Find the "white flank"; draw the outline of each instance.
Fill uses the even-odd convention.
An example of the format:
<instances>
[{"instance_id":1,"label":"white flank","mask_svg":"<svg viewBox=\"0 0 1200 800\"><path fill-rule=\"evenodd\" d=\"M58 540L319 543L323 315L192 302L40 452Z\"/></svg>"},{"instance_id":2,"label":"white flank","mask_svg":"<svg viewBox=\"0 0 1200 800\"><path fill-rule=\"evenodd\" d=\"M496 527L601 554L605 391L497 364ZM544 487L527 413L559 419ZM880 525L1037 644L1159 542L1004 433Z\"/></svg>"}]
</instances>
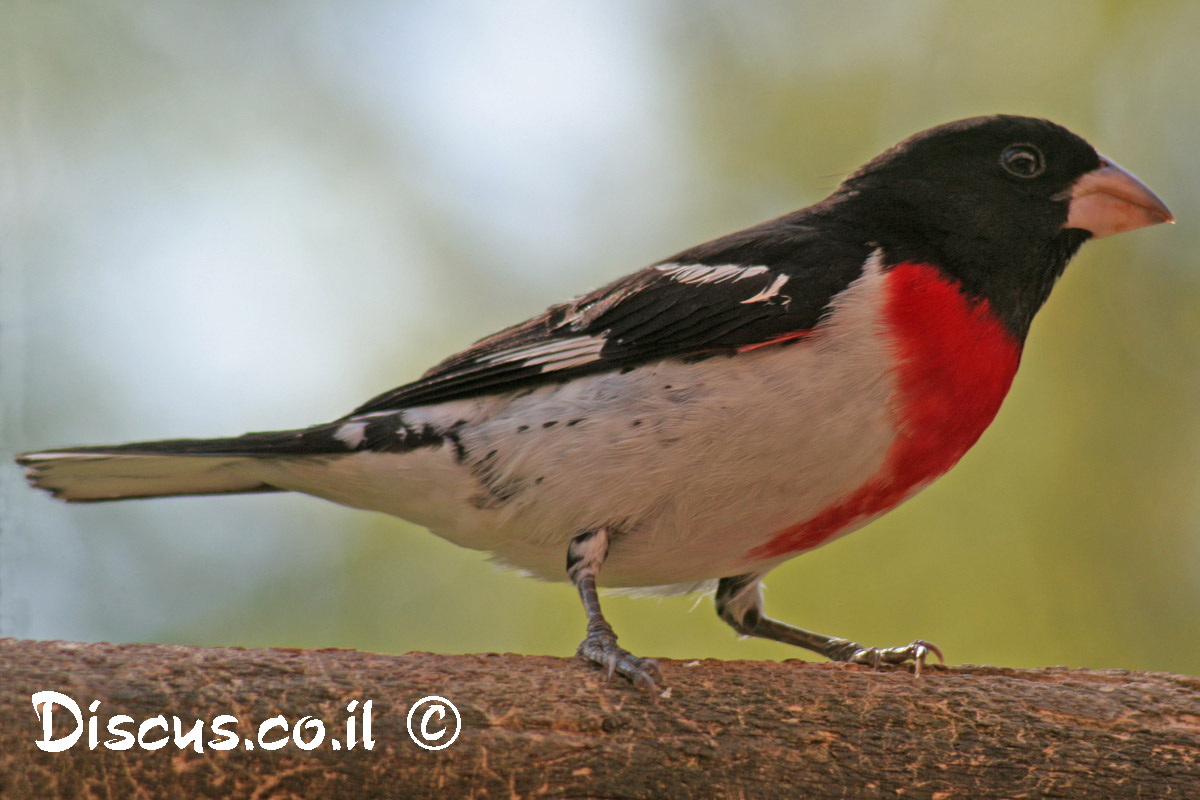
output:
<instances>
[{"instance_id":1,"label":"white flank","mask_svg":"<svg viewBox=\"0 0 1200 800\"><path fill-rule=\"evenodd\" d=\"M747 556L780 531L810 519L877 476L895 436L893 354L880 317L885 282L878 251L864 263L863 274L834 299L816 334L786 348L761 348L731 358L685 363L668 359L624 372L606 372L539 387L527 394L485 396L410 409L404 413L410 426L456 427L456 446L424 447L405 453L360 453L327 459L270 461L280 473L263 477L271 484L313 493L348 505L385 511L411 520L460 545L492 552L499 560L545 578L564 581L567 546L580 531L611 525L615 534L598 582L603 585L661 587L768 569L784 557L767 561ZM600 340L574 339L511 351L499 358L542 360L557 367L595 354ZM870 520L863 518L846 527L843 533Z\"/></svg>"}]
</instances>

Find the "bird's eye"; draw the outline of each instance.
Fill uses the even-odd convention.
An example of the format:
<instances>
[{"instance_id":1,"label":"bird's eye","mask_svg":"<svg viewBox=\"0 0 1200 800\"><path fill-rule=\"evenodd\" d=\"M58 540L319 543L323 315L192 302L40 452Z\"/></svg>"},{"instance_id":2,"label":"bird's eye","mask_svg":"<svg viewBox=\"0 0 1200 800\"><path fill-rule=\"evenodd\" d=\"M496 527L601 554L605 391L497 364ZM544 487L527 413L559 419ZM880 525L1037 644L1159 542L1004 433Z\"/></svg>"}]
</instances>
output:
<instances>
[{"instance_id":1,"label":"bird's eye","mask_svg":"<svg viewBox=\"0 0 1200 800\"><path fill-rule=\"evenodd\" d=\"M1045 171L1045 160L1040 150L1031 144L1017 144L1009 147L1001 154L1000 163L1004 170L1014 177L1023 178L1033 178Z\"/></svg>"}]
</instances>

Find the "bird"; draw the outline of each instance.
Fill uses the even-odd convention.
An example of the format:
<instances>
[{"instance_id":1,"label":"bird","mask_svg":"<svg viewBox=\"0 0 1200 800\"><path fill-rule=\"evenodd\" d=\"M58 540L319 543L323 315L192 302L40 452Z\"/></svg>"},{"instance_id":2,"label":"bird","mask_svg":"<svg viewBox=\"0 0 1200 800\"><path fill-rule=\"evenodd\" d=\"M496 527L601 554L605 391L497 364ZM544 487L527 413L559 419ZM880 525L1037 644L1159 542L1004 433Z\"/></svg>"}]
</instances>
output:
<instances>
[{"instance_id":1,"label":"bird","mask_svg":"<svg viewBox=\"0 0 1200 800\"><path fill-rule=\"evenodd\" d=\"M575 584L587 619L578 657L654 691L664 682L657 661L625 651L601 610L598 587L632 588L661 593L713 590L716 612L737 634L788 643L838 661L874 666L911 664L915 673L942 650L925 640L883 649L803 629L766 616L761 581L775 566L870 523L920 491L956 464L992 422L1016 374L1033 318L1084 241L1175 220L1166 206L1146 185L1073 132L1047 119L994 114L953 121L916 133L851 172L828 197L810 206L700 244L493 334L327 424L214 439L184 439L42 450L17 456L30 484L68 502L289 491L396 516L532 576Z\"/></svg>"}]
</instances>

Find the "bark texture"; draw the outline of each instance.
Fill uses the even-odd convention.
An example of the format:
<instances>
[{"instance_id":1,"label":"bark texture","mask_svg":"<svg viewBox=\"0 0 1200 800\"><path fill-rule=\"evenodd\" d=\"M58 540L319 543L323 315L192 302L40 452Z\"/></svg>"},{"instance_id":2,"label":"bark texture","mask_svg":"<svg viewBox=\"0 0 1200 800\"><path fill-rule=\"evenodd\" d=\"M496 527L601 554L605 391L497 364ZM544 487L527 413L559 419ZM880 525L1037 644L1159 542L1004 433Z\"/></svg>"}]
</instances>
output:
<instances>
[{"instance_id":1,"label":"bark texture","mask_svg":"<svg viewBox=\"0 0 1200 800\"><path fill-rule=\"evenodd\" d=\"M878 798L1200 798L1200 679L1163 674L1055 669L1019 670L966 666L929 670L917 680L906 670L788 662L661 662L670 697L657 698L572 659L507 655L380 655L344 650L306 651L44 642L4 639L0 641L0 796L8 800L57 797L388 798ZM106 749L108 719L123 713L135 720L123 728L136 736L138 723L160 715L181 717L183 730L204 719L204 742L220 740L208 726L221 713L238 717L227 729L242 737L231 751L180 749L172 740L156 751ZM30 698L43 689L61 692L80 705L85 731L73 748L45 753L34 745L44 734ZM439 752L416 746L405 726L409 708L426 695L442 695L461 712L461 735ZM269 729L262 742L283 738L306 715L323 719L327 739L316 749L258 747L258 725L282 713L290 727ZM361 740L362 704L371 699L373 749L332 749L331 740L346 741L347 718L356 717L356 736ZM427 703L412 716L431 735L448 726ZM54 712L53 737L74 731L75 719L61 707ZM89 750L86 720L97 717L100 746ZM151 742L164 734L156 727L143 738ZM311 740L312 722L299 738Z\"/></svg>"}]
</instances>

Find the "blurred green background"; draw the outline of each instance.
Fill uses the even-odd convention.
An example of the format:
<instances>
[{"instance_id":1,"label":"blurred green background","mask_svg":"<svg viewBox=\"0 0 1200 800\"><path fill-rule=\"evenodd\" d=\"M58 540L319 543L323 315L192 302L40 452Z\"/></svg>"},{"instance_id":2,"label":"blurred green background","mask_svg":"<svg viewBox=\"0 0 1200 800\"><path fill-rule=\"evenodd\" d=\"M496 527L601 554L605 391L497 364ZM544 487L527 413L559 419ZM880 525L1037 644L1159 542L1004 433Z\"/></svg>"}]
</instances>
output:
<instances>
[{"instance_id":1,"label":"blurred green background","mask_svg":"<svg viewBox=\"0 0 1200 800\"><path fill-rule=\"evenodd\" d=\"M1034 325L1020 375L997 421L955 471L881 522L777 569L767 580L770 613L817 630L883 646L930 638L955 662L1138 668L1200 674L1200 208L1199 2L549 2L4 2L0 42L0 478L0 634L25 637L458 652L572 653L584 619L571 587L525 580L402 522L301 497L263 496L68 507L24 488L10 454L28 448L295 427L336 417L484 334L697 242L816 201L859 163L912 132L955 118L995 111L1047 116L1077 131L1155 188L1180 221L1087 245ZM737 640L704 600L619 598L605 601L623 644L637 653L682 658L809 658L780 644Z\"/></svg>"}]
</instances>

